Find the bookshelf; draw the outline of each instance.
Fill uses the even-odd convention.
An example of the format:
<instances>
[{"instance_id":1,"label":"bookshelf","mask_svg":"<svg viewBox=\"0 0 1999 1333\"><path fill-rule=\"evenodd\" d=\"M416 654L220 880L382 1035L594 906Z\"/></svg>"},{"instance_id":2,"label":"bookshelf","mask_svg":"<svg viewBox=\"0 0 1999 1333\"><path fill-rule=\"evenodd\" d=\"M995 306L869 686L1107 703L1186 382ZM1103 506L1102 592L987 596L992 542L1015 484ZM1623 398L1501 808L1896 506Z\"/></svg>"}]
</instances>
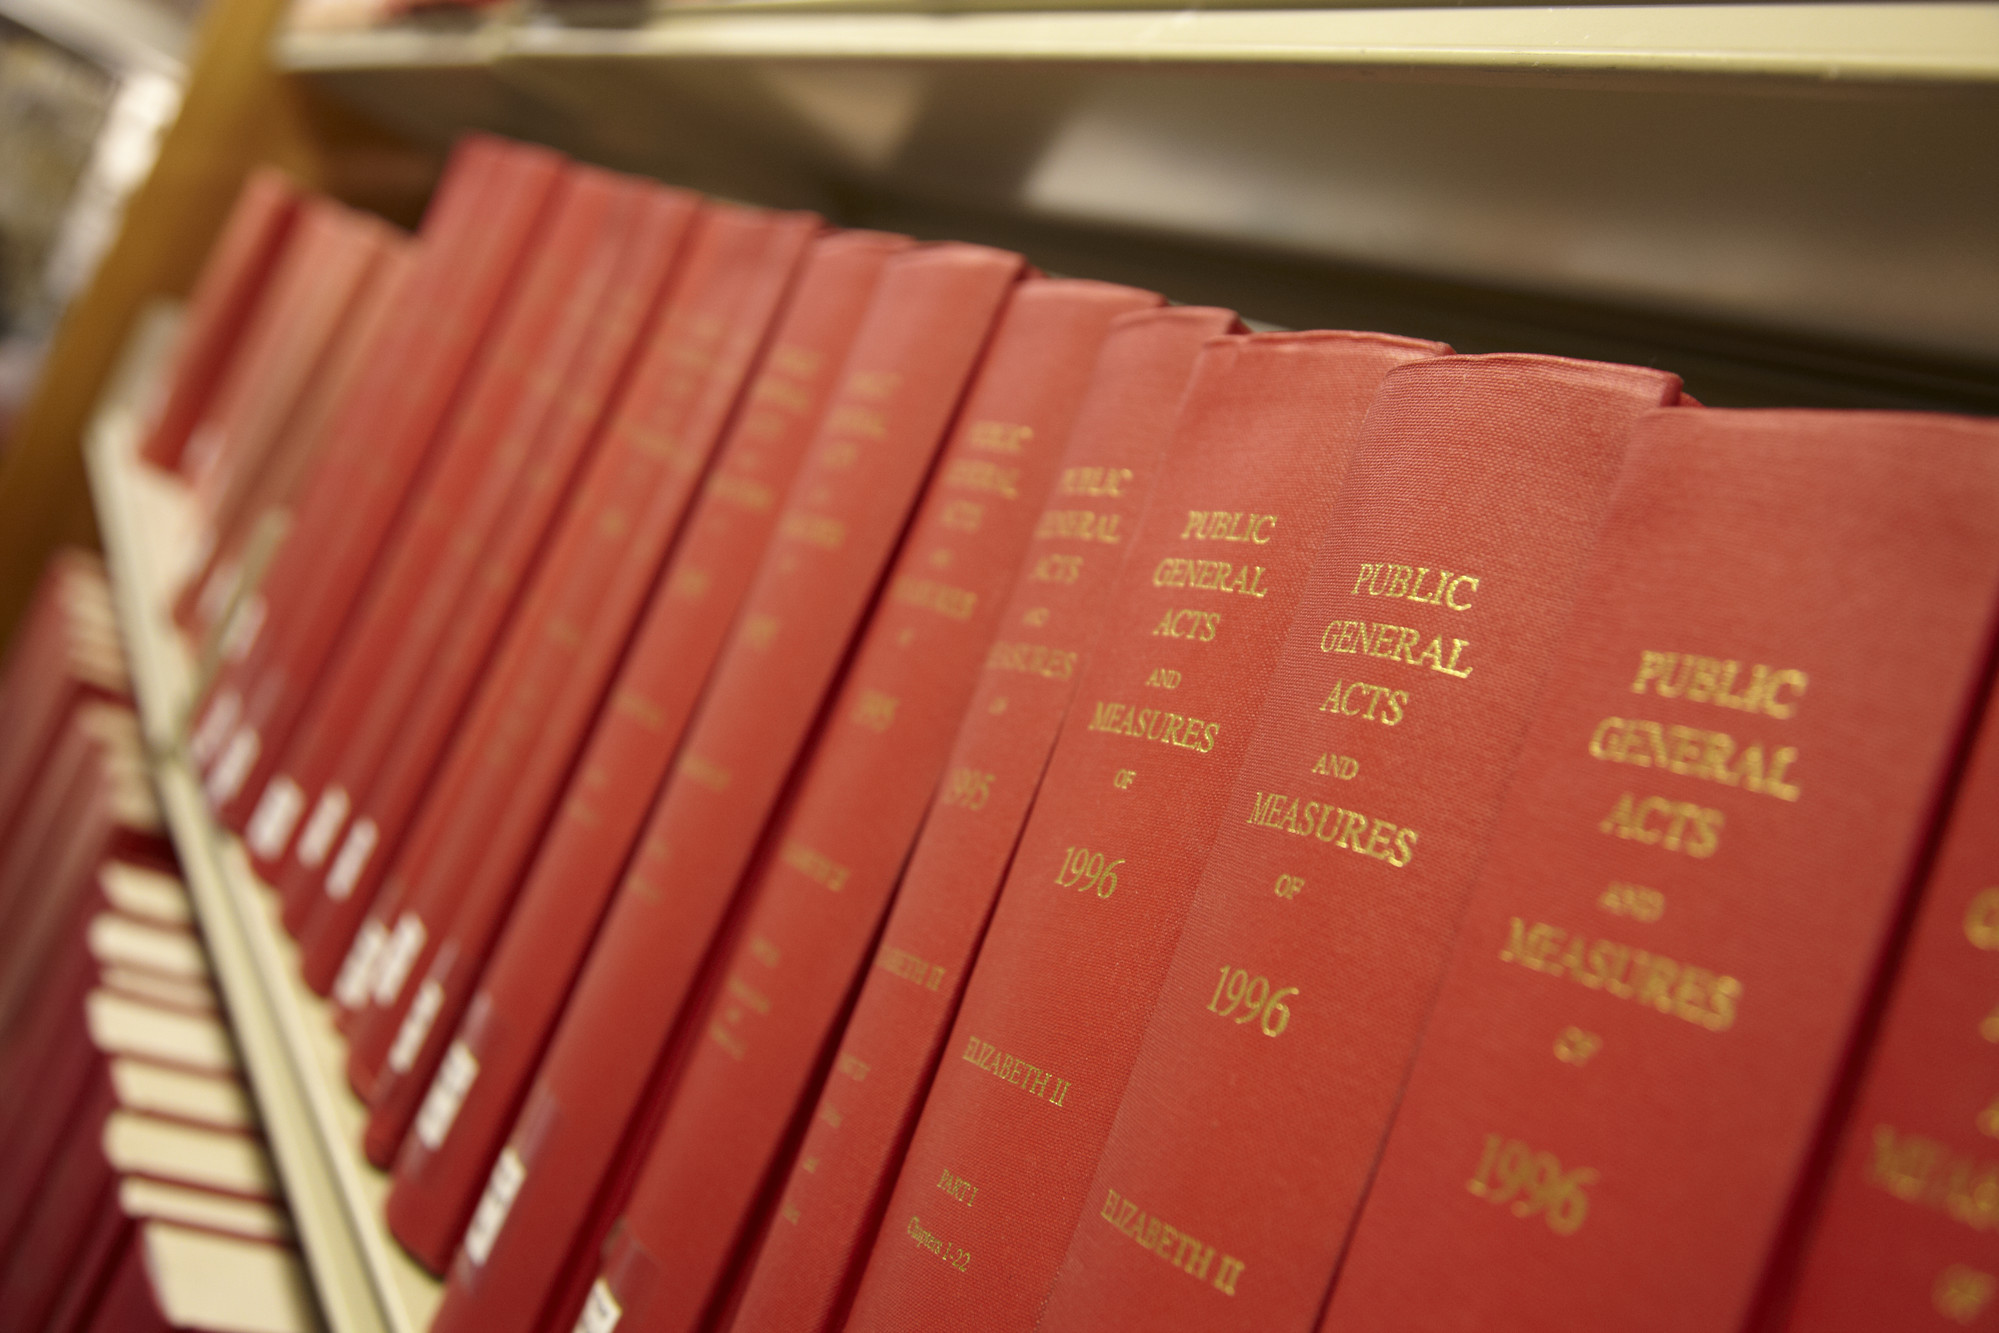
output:
<instances>
[{"instance_id":1,"label":"bookshelf","mask_svg":"<svg viewBox=\"0 0 1999 1333\"><path fill-rule=\"evenodd\" d=\"M184 639L173 626L169 609L191 532L186 491L139 461L139 401L166 348L171 320L155 312L139 324L121 371L106 393L84 442L85 459L157 794L225 1001L228 1016L327 1327L334 1333L422 1333L441 1286L395 1247L381 1221L387 1176L364 1161L358 1148L366 1111L345 1084L345 1044L332 1026L330 1005L302 986L292 944L278 923L273 896L253 876L239 840L214 825L181 741L196 674Z\"/></svg>"},{"instance_id":2,"label":"bookshelf","mask_svg":"<svg viewBox=\"0 0 1999 1333\"><path fill-rule=\"evenodd\" d=\"M840 221L1019 246L1046 267L1150 284L1179 299L1223 302L1274 324L1389 327L1477 350L1545 350L1671 365L1710 402L1998 407L1999 254L1987 243L1999 182L1981 167L1999 130L1999 5L1729 5L920 12L793 3L675 7L622 23L536 13L459 26L285 34L275 48L279 65L416 139L439 145L467 124L545 139L579 156L759 202L815 208Z\"/></svg>"},{"instance_id":3,"label":"bookshelf","mask_svg":"<svg viewBox=\"0 0 1999 1333\"><path fill-rule=\"evenodd\" d=\"M329 97L400 140L433 152L470 127L545 141L583 158L762 203L816 208L837 221L1012 245L1048 269L1136 282L1283 325L1378 327L1447 339L1463 350L1530 349L1666 365L1708 402L1912 406L1999 413L1999 173L1999 3L1580 6L1545 8L951 10L778 0L627 15L508 13L496 19L349 32L287 31L235 58L270 61L281 85ZM235 844L212 825L180 746L193 671L163 612L186 531L176 494L133 463L135 372L107 390L81 445L99 530L107 547L157 780L330 1329L417 1333L439 1293L382 1230L383 1178L356 1151L361 1121L324 1003L300 988L284 936ZM172 222L177 255L96 294L98 324L112 329L194 265L254 149L239 146L134 215ZM354 178L321 171L316 182L354 199Z\"/></svg>"}]
</instances>

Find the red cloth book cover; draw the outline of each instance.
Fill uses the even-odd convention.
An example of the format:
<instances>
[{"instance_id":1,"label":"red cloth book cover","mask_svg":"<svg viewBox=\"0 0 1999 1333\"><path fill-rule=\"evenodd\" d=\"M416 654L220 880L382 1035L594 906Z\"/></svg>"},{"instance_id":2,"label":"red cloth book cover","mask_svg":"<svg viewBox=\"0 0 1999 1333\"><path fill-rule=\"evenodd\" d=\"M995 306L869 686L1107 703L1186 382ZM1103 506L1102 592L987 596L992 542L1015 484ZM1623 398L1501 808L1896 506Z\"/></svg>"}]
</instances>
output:
<instances>
[{"instance_id":1,"label":"red cloth book cover","mask_svg":"<svg viewBox=\"0 0 1999 1333\"><path fill-rule=\"evenodd\" d=\"M547 569L517 613L519 649L496 665L481 717L466 719L465 762L441 775L433 792L425 793L477 663L464 632L446 641L401 738L368 788L324 877L326 892L304 936L308 982L319 987L340 971L334 997L345 1012L396 1002L422 951L435 942L420 918L401 918L404 897L437 838L447 836L464 787L482 775L484 748L510 694L512 679L546 638L563 651L580 646L594 598L565 599L566 572L613 569L639 536L641 519L670 532L680 506L698 478L746 377L751 359L816 219L747 209L709 209L690 243L689 257L606 425L589 473L568 505L543 563ZM427 803L438 815L405 846L403 838ZM355 947L347 947L363 911L369 915Z\"/></svg>"},{"instance_id":2,"label":"red cloth book cover","mask_svg":"<svg viewBox=\"0 0 1999 1333\"><path fill-rule=\"evenodd\" d=\"M1894 982L1795 1280L1788 1315L1769 1324L1803 1333L1872 1333L1875 1329L1993 1328L1999 1282L1999 1209L1992 1139L1999 1136L1999 1018L1999 818L1999 713L1987 699L1984 719Z\"/></svg>"},{"instance_id":3,"label":"red cloth book cover","mask_svg":"<svg viewBox=\"0 0 1999 1333\"><path fill-rule=\"evenodd\" d=\"M178 468L187 439L202 415L269 274L283 248L300 199L300 190L275 168L260 168L249 173L191 291L167 380L167 390L149 426L141 455L161 468Z\"/></svg>"},{"instance_id":4,"label":"red cloth book cover","mask_svg":"<svg viewBox=\"0 0 1999 1333\"><path fill-rule=\"evenodd\" d=\"M571 166L555 188L546 227L467 387L465 401L437 448L434 464L379 556L365 592L311 689L288 712L249 709L236 735L256 738L253 746L228 749L207 774L206 791L221 823L244 832L292 743L328 745L330 738L367 725L370 714L382 709L395 719L405 696L379 686L390 663L415 661L400 677L417 679L491 540L505 540L510 497L529 464L562 374L590 326L629 230L637 188L609 173Z\"/></svg>"},{"instance_id":5,"label":"red cloth book cover","mask_svg":"<svg viewBox=\"0 0 1999 1333\"><path fill-rule=\"evenodd\" d=\"M461 775L448 767L396 874L405 884L391 937L416 925L424 936L393 995L385 978L351 1029L349 1080L368 1091L372 1117L363 1143L371 1159L386 1167L393 1158L433 1064L417 1067L436 1026L454 1027L512 899L522 859L530 854L659 569L683 522L760 352L768 342L820 219L809 213L772 217L750 286L736 296L730 322L711 354L703 403L681 430L682 448L642 507L632 502L646 493L628 468L599 475L566 530L569 558L549 561L530 595L537 619L526 618L495 672L495 686L478 701L453 757L468 766ZM626 514L621 540L607 540L606 526Z\"/></svg>"},{"instance_id":6,"label":"red cloth book cover","mask_svg":"<svg viewBox=\"0 0 1999 1333\"><path fill-rule=\"evenodd\" d=\"M1031 279L1015 289L998 327L823 729L804 763L796 796L769 836L778 850L750 879L736 941L717 965L722 988L686 1018L692 1045L603 1263L593 1301L612 1301L632 1329L694 1328L721 1293L744 1233L756 1220L758 1198L877 929L949 753L953 735L1050 488L1104 338L1117 315L1158 306L1158 296L1131 288L1073 279ZM683 1206L692 1197L705 1201L698 1218Z\"/></svg>"},{"instance_id":7,"label":"red cloth book cover","mask_svg":"<svg viewBox=\"0 0 1999 1333\"><path fill-rule=\"evenodd\" d=\"M1003 301L1022 272L1018 256L975 246L939 243L891 259L849 354L711 687L639 844L507 1146L499 1155L449 1277L436 1331L533 1327L572 1263L588 1264L615 1200L592 1204L635 1117L643 1121L647 1087L788 775L888 564Z\"/></svg>"},{"instance_id":8,"label":"red cloth book cover","mask_svg":"<svg viewBox=\"0 0 1999 1333\"><path fill-rule=\"evenodd\" d=\"M1053 1280L1201 866L1218 827L1270 673L1317 550L1369 402L1392 367L1446 350L1436 344L1365 333L1231 335L1210 341L1197 366L1145 521L1138 532L1099 644L1083 672L874 1246L850 1319L855 1327L1021 1327L1033 1321ZM961 1180L977 1201L969 1209L949 1185Z\"/></svg>"},{"instance_id":9,"label":"red cloth book cover","mask_svg":"<svg viewBox=\"0 0 1999 1333\"><path fill-rule=\"evenodd\" d=\"M1390 372L1371 408L1209 856L1041 1327L1083 1329L1122 1319L1147 1328L1304 1327L1316 1317L1400 1090L1541 683L1552 664L1636 420L1678 397L1678 378L1654 370L1526 355L1435 358ZM1199 1241L1201 1255L1170 1267L1140 1213Z\"/></svg>"},{"instance_id":10,"label":"red cloth book cover","mask_svg":"<svg viewBox=\"0 0 1999 1333\"><path fill-rule=\"evenodd\" d=\"M1231 312L1195 306L1125 314L1112 323L1056 478L976 684L837 1052L749 1274L732 1327L740 1331L838 1328L983 930L1150 490L1201 345L1236 325ZM1042 555L1060 556L1065 582L1039 577Z\"/></svg>"},{"instance_id":11,"label":"red cloth book cover","mask_svg":"<svg viewBox=\"0 0 1999 1333\"><path fill-rule=\"evenodd\" d=\"M1999 439L1989 424L1890 413L1656 411L1642 421L1507 797L1374 1180L1332 1293L1325 1329L1743 1328L1908 887L1932 834L1970 709L1984 688L1999 593Z\"/></svg>"},{"instance_id":12,"label":"red cloth book cover","mask_svg":"<svg viewBox=\"0 0 1999 1333\"><path fill-rule=\"evenodd\" d=\"M529 867L515 907L401 1149L387 1206L388 1223L396 1238L433 1271L443 1272L507 1131L621 870L774 531L781 505L886 261L909 244L902 237L839 231L813 241L786 312L652 600L568 786Z\"/></svg>"},{"instance_id":13,"label":"red cloth book cover","mask_svg":"<svg viewBox=\"0 0 1999 1333\"><path fill-rule=\"evenodd\" d=\"M196 506L211 526L203 539L214 540L214 522L233 492L251 483L272 451L345 316L396 233L380 220L325 199L313 198L302 203L292 235L201 422L184 449L179 469L192 489Z\"/></svg>"},{"instance_id":14,"label":"red cloth book cover","mask_svg":"<svg viewBox=\"0 0 1999 1333\"><path fill-rule=\"evenodd\" d=\"M341 405L355 391L370 352L397 322L416 317L404 304L410 278L417 266L416 243L392 236L339 326L259 473L224 498L214 517L215 541L186 585L184 623L206 652L240 593L255 583L288 528L300 485L318 457Z\"/></svg>"},{"instance_id":15,"label":"red cloth book cover","mask_svg":"<svg viewBox=\"0 0 1999 1333\"><path fill-rule=\"evenodd\" d=\"M426 270L419 280L431 316L408 341L398 340L381 348L382 384L364 384L313 478L310 502L301 509L297 527L255 594L246 600L223 635L223 659L190 738L191 753L223 804L251 785L253 770L268 768L306 702L399 517L425 493L424 481L447 427L481 352L491 355L489 329L525 264L563 167L553 153L509 144L487 180L464 182L479 193L480 225L426 247ZM432 206L447 221L457 216L447 199ZM455 193L448 179L439 192Z\"/></svg>"},{"instance_id":16,"label":"red cloth book cover","mask_svg":"<svg viewBox=\"0 0 1999 1333\"><path fill-rule=\"evenodd\" d=\"M449 410L456 382L434 386L410 373L434 358L428 341L435 332L415 313L434 310L489 251L472 236L473 224L507 182L510 146L500 140L474 135L460 141L436 187L413 245L416 260L407 296L412 317L391 323L369 353L327 424L319 454L302 483L304 504L298 514L308 532L332 527L349 491L373 481L381 464L370 457L386 433L402 432L401 449L423 450ZM232 733L244 705L241 689L256 662L272 602L261 584L229 609L214 639L215 662L190 719L188 749L197 772L212 763ZM314 576L317 568L299 563L281 576L295 581ZM403 483L423 460L421 454L403 461ZM504 281L512 269L504 265L498 281ZM423 420L410 416L422 407Z\"/></svg>"},{"instance_id":17,"label":"red cloth book cover","mask_svg":"<svg viewBox=\"0 0 1999 1333\"><path fill-rule=\"evenodd\" d=\"M591 441L593 425L698 205L688 196L655 191L605 172L579 172L566 185L542 251L500 333L500 349L486 369L494 386L511 382L511 403L497 393L461 417L447 450L464 441L463 457L447 454L421 503L384 557L387 563L257 800L244 838L259 874L282 883L294 834L330 781L361 792L408 728L410 711L433 677L444 643L475 631L516 593L507 580L531 558ZM341 830L321 828L314 834L322 843Z\"/></svg>"}]
</instances>

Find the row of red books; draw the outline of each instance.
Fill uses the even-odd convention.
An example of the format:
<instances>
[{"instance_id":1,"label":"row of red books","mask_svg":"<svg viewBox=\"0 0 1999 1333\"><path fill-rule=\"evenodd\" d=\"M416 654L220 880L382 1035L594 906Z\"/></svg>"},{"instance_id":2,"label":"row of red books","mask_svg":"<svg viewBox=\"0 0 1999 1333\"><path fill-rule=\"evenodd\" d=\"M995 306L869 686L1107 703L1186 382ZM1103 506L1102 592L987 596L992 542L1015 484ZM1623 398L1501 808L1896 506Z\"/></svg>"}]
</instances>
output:
<instances>
[{"instance_id":1,"label":"row of red books","mask_svg":"<svg viewBox=\"0 0 1999 1333\"><path fill-rule=\"evenodd\" d=\"M58 1333L151 1333L182 1329L234 1333L305 1333L316 1325L311 1295L236 1058L148 780L101 566L93 556L64 552L50 564L0 677L0 848L0 1084L8 1093L0 1112L0 1328Z\"/></svg>"},{"instance_id":2,"label":"row of red books","mask_svg":"<svg viewBox=\"0 0 1999 1333\"><path fill-rule=\"evenodd\" d=\"M212 666L187 742L214 808L279 898L308 983L336 1002L394 1237L446 1281L437 1330L780 1328L1904 1328L1998 1322L1998 1001L1997 742L1976 746L1999 604L1999 428L1941 415L1703 409L1664 371L1346 332L1246 333L1234 315L1103 282L1048 278L1002 250L827 228L817 217L718 203L489 138L460 145L414 238L263 177L247 190L201 281L146 456L192 486L210 534L179 610Z\"/></svg>"}]
</instances>

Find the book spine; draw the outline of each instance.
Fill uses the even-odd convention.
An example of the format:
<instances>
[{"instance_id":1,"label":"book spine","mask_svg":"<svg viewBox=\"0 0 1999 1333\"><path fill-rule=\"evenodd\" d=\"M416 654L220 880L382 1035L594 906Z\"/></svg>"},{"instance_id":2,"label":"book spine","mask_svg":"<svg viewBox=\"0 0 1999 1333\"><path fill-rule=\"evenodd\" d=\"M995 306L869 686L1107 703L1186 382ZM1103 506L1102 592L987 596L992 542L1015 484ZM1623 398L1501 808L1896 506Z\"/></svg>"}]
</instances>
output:
<instances>
[{"instance_id":1,"label":"book spine","mask_svg":"<svg viewBox=\"0 0 1999 1333\"><path fill-rule=\"evenodd\" d=\"M209 653L237 600L257 585L290 524L300 486L320 456L341 405L358 390L361 374L374 347L389 335L396 322L415 319L415 311L405 304L417 254L416 243L391 235L363 291L357 297L282 434L274 454L254 484L241 490L220 517L218 540L189 584L191 631Z\"/></svg>"},{"instance_id":2,"label":"book spine","mask_svg":"<svg viewBox=\"0 0 1999 1333\"><path fill-rule=\"evenodd\" d=\"M1744 1327L1908 883L1922 860L1970 706L1983 688L1999 593L1999 437L1988 423L1863 413L1662 411L1643 420L1533 725L1322 1327L1516 1327L1530 1301L1537 1323L1647 1330ZM1876 725L1882 697L1894 697L1894 725Z\"/></svg>"},{"instance_id":3,"label":"book spine","mask_svg":"<svg viewBox=\"0 0 1999 1333\"><path fill-rule=\"evenodd\" d=\"M191 486L196 507L208 525L203 540L213 543L216 521L232 493L253 479L275 444L318 359L391 234L386 224L325 199L306 202L291 240L218 390L213 415L205 419L183 455L181 470Z\"/></svg>"},{"instance_id":4,"label":"book spine","mask_svg":"<svg viewBox=\"0 0 1999 1333\"><path fill-rule=\"evenodd\" d=\"M631 190L606 173L572 167L555 190L547 226L468 386L465 402L438 447L435 464L380 554L365 593L312 688L296 700L296 720L319 719L320 746L355 729L357 720L389 710L392 719L402 698L376 689L386 675L416 679L504 513L556 384L603 291L612 246L628 217ZM237 731L255 727L258 755L245 766L221 760L207 772L207 793L221 823L243 833L298 731L273 705L249 711Z\"/></svg>"},{"instance_id":5,"label":"book spine","mask_svg":"<svg viewBox=\"0 0 1999 1333\"><path fill-rule=\"evenodd\" d=\"M1211 341L1197 366L1147 518L1136 537L1103 638L1085 668L893 1194L853 1308L860 1325L1014 1327L1033 1320L1047 1294L1185 908L1253 729L1256 711L1322 535L1368 404L1391 367L1445 350L1434 344L1360 334L1241 335ZM936 1187L947 1174L979 1189L979 1207L968 1210Z\"/></svg>"},{"instance_id":6,"label":"book spine","mask_svg":"<svg viewBox=\"0 0 1999 1333\"><path fill-rule=\"evenodd\" d=\"M511 149L482 141L462 143L439 183L414 244L417 257L408 294L410 317L391 325L371 351L352 388L330 420L325 448L306 480L298 524L311 540L323 539L338 521L350 491L371 491L382 466L376 455L388 437L402 450L426 447L428 427L413 415L413 404L428 391L447 396L452 386L430 387L424 378L436 356L436 329L430 316L465 299L459 281L492 261L490 248L500 237L471 234L473 217L488 210L511 172ZM317 575L317 567L301 564L267 570L271 577L229 609L211 645L216 654L189 722L188 751L198 773L212 763L232 735L243 708L243 692L271 649L264 635L274 597L282 619L297 602L275 585L301 583ZM439 421L449 403L437 403ZM421 458L401 464L414 470Z\"/></svg>"},{"instance_id":7,"label":"book spine","mask_svg":"<svg viewBox=\"0 0 1999 1333\"><path fill-rule=\"evenodd\" d=\"M591 1204L645 1095L650 1077L774 805L889 560L998 311L1021 269L1019 257L981 247L945 244L917 248L890 261L845 364L699 716L676 762L541 1068L541 1111L532 1092L452 1268L436 1330L524 1328L538 1317L571 1260L601 1235Z\"/></svg>"},{"instance_id":8,"label":"book spine","mask_svg":"<svg viewBox=\"0 0 1999 1333\"><path fill-rule=\"evenodd\" d=\"M517 678L540 649L571 656L581 647L596 599L565 594L566 572L616 567L649 504L669 515L697 478L722 415L740 387L747 356L716 360L732 347L728 331L739 323L759 337L768 308L747 299L778 217L756 209L705 212L686 265L595 448L591 471L569 503L542 563L550 576L537 578L513 619L523 628L486 683L480 716L465 718L464 762L430 780L478 669L493 611L504 608L495 585L447 640L390 753L357 803L357 813L325 877L326 896L305 935L307 977L315 986L344 973L350 984L336 987L336 1002L351 1015L395 1002L430 938L399 920L406 896L451 830L451 816L483 774L504 779L507 764L486 765L486 747L503 718ZM358 923L360 940L392 940L379 971L351 950ZM424 808L437 811L417 837L407 836Z\"/></svg>"},{"instance_id":9,"label":"book spine","mask_svg":"<svg viewBox=\"0 0 1999 1333\"><path fill-rule=\"evenodd\" d=\"M1990 1139L1999 1128L1999 1071L1992 1052L1999 1033L1992 1000L1999 987L1999 891L1999 820L1999 713L1988 699L1982 724L1894 980L1894 986L1838 1144L1783 1313L1757 1326L1828 1331L1989 1325L1999 1265Z\"/></svg>"},{"instance_id":10,"label":"book spine","mask_svg":"<svg viewBox=\"0 0 1999 1333\"><path fill-rule=\"evenodd\" d=\"M650 604L531 867L502 937L428 1090L399 1156L386 1211L398 1241L435 1272L444 1272L614 886L774 530L778 512L886 260L908 243L897 237L846 231L814 241L785 315Z\"/></svg>"},{"instance_id":11,"label":"book spine","mask_svg":"<svg viewBox=\"0 0 1999 1333\"><path fill-rule=\"evenodd\" d=\"M1202 1328L1217 1322L1303 1327L1316 1318L1405 1075L1510 771L1639 416L1678 397L1677 378L1657 371L1533 356L1442 357L1391 372L1368 417L1193 901L1042 1322L1052 1330L1123 1317L1153 1329ZM1159 1263L1181 1253L1144 1248L1139 1214L1164 1219L1218 1254L1202 1280L1193 1240L1176 1272ZM1281 1198L1263 1197L1277 1163L1312 1161Z\"/></svg>"},{"instance_id":12,"label":"book spine","mask_svg":"<svg viewBox=\"0 0 1999 1333\"><path fill-rule=\"evenodd\" d=\"M93 1216L103 1207L116 1180L97 1142L115 1104L107 1075L100 1069L93 1073L92 1088L50 1168L34 1213L34 1224L23 1230L0 1271L0 1327L11 1329L40 1329L61 1293L61 1280L87 1236Z\"/></svg>"},{"instance_id":13,"label":"book spine","mask_svg":"<svg viewBox=\"0 0 1999 1333\"><path fill-rule=\"evenodd\" d=\"M262 586L224 630L221 668L191 738L216 804L233 803L283 744L366 584L391 528L425 491L421 479L473 361L539 227L561 170L553 155L516 147L488 187L486 225L439 263L426 285L435 301L435 323L403 349L407 358L384 368L391 390L355 420L352 448L339 450L338 465L317 478L313 505L300 513L297 531L274 562ZM248 812L238 808L234 828Z\"/></svg>"},{"instance_id":14,"label":"book spine","mask_svg":"<svg viewBox=\"0 0 1999 1333\"><path fill-rule=\"evenodd\" d=\"M716 967L721 989L687 1018L690 1052L667 1097L671 1104L645 1156L597 1282L635 1328L692 1328L718 1291L788 1127L878 926L949 752L951 740L1063 452L1109 324L1120 314L1155 307L1160 298L1134 289L1078 280L1033 279L1018 287L1010 300L824 726L802 767L796 795L769 837L777 850L744 885L743 924ZM676 1200L703 1198L703 1221L691 1227Z\"/></svg>"},{"instance_id":15,"label":"book spine","mask_svg":"<svg viewBox=\"0 0 1999 1333\"><path fill-rule=\"evenodd\" d=\"M598 539L576 544L579 559L547 567L551 612L521 643L527 654L493 702L488 726L469 725L463 751L478 767L448 806L436 804L444 829L406 871L410 888L391 933L416 928L425 938L397 991L384 1002L380 988L353 1028L349 1077L370 1090L371 1118L364 1144L373 1160L389 1165L448 1032L455 1025L512 899L523 860L530 855L641 608L759 354L768 339L819 220L810 214L773 218L705 372L704 401L716 408L682 428L683 447L696 465L672 467L662 486L640 505L641 490L611 481L598 488L603 504L583 508ZM628 513L620 542L602 539L610 516ZM576 636L559 632L564 625L581 628Z\"/></svg>"},{"instance_id":16,"label":"book spine","mask_svg":"<svg viewBox=\"0 0 1999 1333\"><path fill-rule=\"evenodd\" d=\"M1207 339L1230 331L1234 316L1222 310L1181 307L1127 314L1113 322L1063 457L1063 462L982 668L839 1047L833 1068L795 1156L732 1325L735 1329L837 1329L971 961L1138 521L1196 357ZM1036 577L1043 555L1055 555L1072 579L1059 583Z\"/></svg>"},{"instance_id":17,"label":"book spine","mask_svg":"<svg viewBox=\"0 0 1999 1333\"><path fill-rule=\"evenodd\" d=\"M628 249L637 227L641 189L608 173L578 172L558 201L549 236L500 332L494 355L482 369L474 406L460 418L425 496L386 556L387 567L316 690L279 762L262 786L245 827L245 842L260 875L277 877L301 818L337 766L359 791L404 729L410 704L431 677L440 645L455 633L484 587L504 596L510 554L534 546L588 436L586 424L565 407L606 328L635 325L636 317L619 309Z\"/></svg>"},{"instance_id":18,"label":"book spine","mask_svg":"<svg viewBox=\"0 0 1999 1333\"><path fill-rule=\"evenodd\" d=\"M177 469L189 436L221 376L264 281L282 250L300 198L299 192L281 172L266 168L249 174L193 289L169 374L169 388L150 424L140 456L160 468Z\"/></svg>"}]
</instances>

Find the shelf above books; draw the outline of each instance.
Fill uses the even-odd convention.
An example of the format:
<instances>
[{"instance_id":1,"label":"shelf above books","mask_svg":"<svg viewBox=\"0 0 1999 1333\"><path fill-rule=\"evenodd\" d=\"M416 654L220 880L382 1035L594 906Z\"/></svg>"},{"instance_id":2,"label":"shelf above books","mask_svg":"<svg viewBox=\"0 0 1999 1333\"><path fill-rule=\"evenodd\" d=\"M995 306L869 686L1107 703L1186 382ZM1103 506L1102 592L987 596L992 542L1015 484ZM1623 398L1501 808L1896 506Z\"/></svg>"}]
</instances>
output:
<instances>
[{"instance_id":1,"label":"shelf above books","mask_svg":"<svg viewBox=\"0 0 1999 1333\"><path fill-rule=\"evenodd\" d=\"M572 25L547 16L454 27L383 27L346 31L293 31L281 39L280 62L295 70L457 66L484 60L549 58L636 59L733 58L1258 62L1365 67L1684 74L1882 81L1989 82L1999 78L1999 12L1984 4L1798 4L1400 8L1035 9L922 11L920 7L800 0L785 4L701 5L663 8L642 24L618 26Z\"/></svg>"},{"instance_id":2,"label":"shelf above books","mask_svg":"<svg viewBox=\"0 0 1999 1333\"><path fill-rule=\"evenodd\" d=\"M474 126L544 141L585 159L765 204L815 208L838 221L1020 246L1019 226L1039 227L1130 258L1123 271L1073 265L1296 325L1351 324L1358 315L1325 302L1272 310L1246 285L1212 280L1232 254L1269 255L1329 272L1462 286L1499 297L1524 324L1540 318L1535 302L1584 303L1639 335L1658 318L1709 323L1743 342L1857 348L1860 361L1906 357L1974 382L1999 363L1999 253L1988 242L1999 179L1981 166L1999 132L1999 5L1738 5L929 12L795 3L658 10L639 24L607 28L540 15L470 27L288 33L277 60L400 130L438 145ZM1631 359L1630 346L1527 341L1516 325L1492 345ZM1476 348L1463 329L1402 318L1395 326Z\"/></svg>"},{"instance_id":3,"label":"shelf above books","mask_svg":"<svg viewBox=\"0 0 1999 1333\"><path fill-rule=\"evenodd\" d=\"M181 728L196 676L186 643L173 626L168 609L193 531L183 488L138 460L138 410L145 381L168 340L158 321L142 327L126 366L95 418L84 446L91 486L158 794L196 911L326 1323L331 1333L421 1333L439 1296L439 1285L395 1247L380 1222L387 1178L366 1164L356 1149L366 1114L341 1077L345 1051L326 1004L303 987L269 895L253 878L239 843L214 824L181 744Z\"/></svg>"}]
</instances>

